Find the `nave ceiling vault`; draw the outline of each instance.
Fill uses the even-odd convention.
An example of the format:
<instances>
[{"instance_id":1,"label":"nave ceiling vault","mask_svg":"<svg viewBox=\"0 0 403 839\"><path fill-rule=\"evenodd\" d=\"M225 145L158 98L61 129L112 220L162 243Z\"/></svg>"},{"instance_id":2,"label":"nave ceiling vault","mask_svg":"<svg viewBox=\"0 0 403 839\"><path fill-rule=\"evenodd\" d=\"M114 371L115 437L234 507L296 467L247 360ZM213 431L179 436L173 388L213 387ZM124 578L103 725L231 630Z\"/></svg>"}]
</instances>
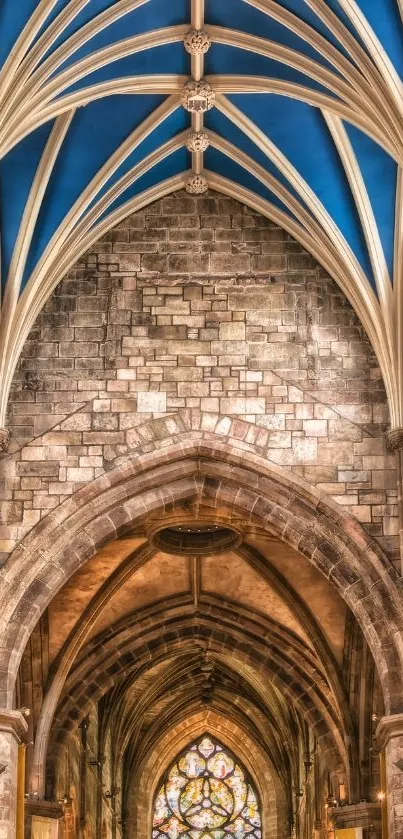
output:
<instances>
[{"instance_id":1,"label":"nave ceiling vault","mask_svg":"<svg viewBox=\"0 0 403 839\"><path fill-rule=\"evenodd\" d=\"M378 543L357 503L356 518L334 500L336 490L319 491L297 470L281 468L254 439L250 417L242 415L246 443L233 430L237 421L230 417L224 443L211 417L191 407L167 419L157 410L135 430L133 446L103 465L40 516L39 526L20 532L4 582L4 704L31 707L28 798L70 802L67 778L76 753L108 799L124 802L127 836L143 837L139 825L149 823L138 804L157 782L157 760L165 770L190 742L208 732L239 753L252 777L258 762L264 819L269 815L268 789L284 824L264 838L288 835L306 806L305 836L312 835L312 799L321 789L316 822L326 831L325 801L371 799L379 779L378 755L371 751L379 716L401 713L401 609L397 571L380 545L399 539L395 528ZM382 0L375 15L369 0L48 0L5 0L0 11L0 205L1 229L0 356L0 449L6 449L6 411L13 378L30 331L62 278L103 237L131 215L174 193L224 195L263 216L316 259L350 301L376 355L387 394L391 430L403 428L403 93L402 82L403 0ZM185 527L234 533L233 546L204 553L162 550L159 531L173 529L180 544ZM106 793L101 769L107 747L122 776ZM378 431L356 424L354 440L375 439ZM97 751L92 726L95 713L98 729Z\"/></svg>"},{"instance_id":2,"label":"nave ceiling vault","mask_svg":"<svg viewBox=\"0 0 403 839\"><path fill-rule=\"evenodd\" d=\"M355 711L348 700L347 682L364 663L357 639L353 642L345 606L330 582L289 544L259 526L259 520L239 504L242 494L249 500L251 491L239 489L240 469L235 467L236 483L219 488L207 478L205 487L196 472L196 492L179 492L158 467L167 503L120 529L120 539L109 542L104 526L95 525L104 546L76 572L54 598L33 635L42 632L48 667L45 677L46 690L34 718L35 736L30 783L32 793L54 795L57 771L69 738L78 731L96 705L119 722L116 743L117 754L125 756L129 786L161 737L167 737L173 726L184 725L187 717L207 709L228 719L228 725L237 725L261 746L288 794L300 782L295 775L295 736L301 725L315 740L317 754L329 772L333 789L346 788L353 797L359 795L362 783L357 758ZM243 544L228 551L196 557L162 553L153 543L153 532L162 525L184 527L188 524L236 527ZM166 457L175 476L188 472L192 462L174 464L173 451ZM32 678L25 676L18 701L31 704L29 693ZM33 648L29 645L24 653L21 673L29 673ZM369 689L366 701L382 708L378 682L376 695ZM132 480L138 499L146 487L144 478ZM156 486L156 472L147 476L158 498L163 489ZM232 579L234 589L220 588L220 580ZM202 457L196 468L213 473ZM116 517L106 498L107 516ZM229 504L230 493L239 503ZM301 506L301 514L306 515L307 506Z\"/></svg>"},{"instance_id":3,"label":"nave ceiling vault","mask_svg":"<svg viewBox=\"0 0 403 839\"><path fill-rule=\"evenodd\" d=\"M13 374L27 334L56 283L88 248L127 214L186 185L191 189L211 188L243 201L285 228L329 271L355 307L377 354L387 390L392 428L403 426L402 231L401 186L403 103L400 75L403 32L400 0L383 0L381 5L355 0L338 0L325 4L319 0L177 0L168 4L158 0L96 0L43 0L40 4L7 0L2 7L3 57L0 127L3 297L0 348L0 426L5 424L6 403ZM186 84L205 80L211 101L192 112L187 111ZM188 37L189 29L207 33L201 39Z\"/></svg>"},{"instance_id":4,"label":"nave ceiling vault","mask_svg":"<svg viewBox=\"0 0 403 839\"><path fill-rule=\"evenodd\" d=\"M338 664L318 622L301 599L258 552L245 546L235 554L227 553L211 556L210 570L204 573L209 557L197 559L199 575L195 578L192 558L182 557L188 572L183 576L177 575L177 558L140 547L93 596L82 613L83 573L78 572L54 600L47 614L47 643L51 649L54 632L57 637L67 603L76 603L76 622L57 657L49 660L48 692L38 719L32 781L35 788L46 751L52 764L69 734L83 722L95 703L105 699L113 716L120 720L121 742L115 746L122 757L127 751L139 764L153 747L154 740L202 706L213 707L253 732L257 743L264 739L270 760L286 781L288 753L293 741L293 708L299 711L312 728L334 774L343 782L351 770L344 740L346 730L352 742L355 734ZM238 595L235 601L209 591L224 573L226 560L234 567L238 558ZM255 585L254 565L259 563L264 583L260 589L260 611L247 605L247 591ZM287 608L278 597L277 613L273 606L273 585L289 599L299 619L287 630ZM103 553L112 554L114 545L109 545L90 561L92 578L97 586L97 564L102 566ZM322 615L331 607L335 616L338 605L329 586L326 596L322 593ZM345 630L345 611L339 607L339 637L343 641ZM135 609L126 613L125 591L127 587ZM277 551L275 540L269 542L268 555ZM152 568L154 556L159 566L158 581ZM133 587L137 574L141 576L137 588ZM51 732L48 726L54 713ZM267 603L269 615L263 614Z\"/></svg>"}]
</instances>

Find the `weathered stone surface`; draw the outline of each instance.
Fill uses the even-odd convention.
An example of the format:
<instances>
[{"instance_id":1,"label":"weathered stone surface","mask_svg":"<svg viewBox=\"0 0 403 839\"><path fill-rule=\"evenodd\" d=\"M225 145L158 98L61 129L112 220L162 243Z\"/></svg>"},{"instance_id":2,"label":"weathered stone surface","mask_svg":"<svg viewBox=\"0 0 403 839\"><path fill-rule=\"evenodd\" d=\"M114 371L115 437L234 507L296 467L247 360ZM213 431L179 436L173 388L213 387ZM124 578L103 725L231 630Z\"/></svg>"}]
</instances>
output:
<instances>
[{"instance_id":1,"label":"weathered stone surface","mask_svg":"<svg viewBox=\"0 0 403 839\"><path fill-rule=\"evenodd\" d=\"M139 392L137 399L137 409L139 413L164 413L166 410L167 397L165 392L149 391Z\"/></svg>"},{"instance_id":2,"label":"weathered stone surface","mask_svg":"<svg viewBox=\"0 0 403 839\"><path fill-rule=\"evenodd\" d=\"M398 549L394 460L386 452L383 436L387 419L386 399L375 358L358 319L337 287L284 231L234 201L214 195L197 199L181 193L163 200L121 223L80 260L54 292L32 330L15 376L8 421L11 433L2 509L1 547L6 553L34 524L80 486L102 474L105 466L142 443L151 444L144 429L139 430L146 414L167 414L171 419L191 410L204 412L204 428L215 434L227 434L225 418L217 424L213 415L247 421L245 428L256 428L268 460L290 469L331 496L366 527L393 556ZM238 446L256 442L240 423L233 431Z\"/></svg>"}]
</instances>

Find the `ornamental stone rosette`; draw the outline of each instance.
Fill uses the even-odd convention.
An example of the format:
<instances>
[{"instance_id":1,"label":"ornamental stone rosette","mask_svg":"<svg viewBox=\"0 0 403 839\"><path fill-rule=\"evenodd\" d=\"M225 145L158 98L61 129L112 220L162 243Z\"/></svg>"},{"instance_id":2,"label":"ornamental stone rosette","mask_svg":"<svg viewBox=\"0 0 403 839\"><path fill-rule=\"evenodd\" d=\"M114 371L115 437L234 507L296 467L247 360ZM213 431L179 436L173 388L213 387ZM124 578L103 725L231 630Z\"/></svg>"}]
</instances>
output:
<instances>
[{"instance_id":1,"label":"ornamental stone rosette","mask_svg":"<svg viewBox=\"0 0 403 839\"><path fill-rule=\"evenodd\" d=\"M208 188L208 184L206 179L203 175L195 174L190 177L187 182L186 187L186 191L190 194L196 195L205 193Z\"/></svg>"},{"instance_id":2,"label":"ornamental stone rosette","mask_svg":"<svg viewBox=\"0 0 403 839\"><path fill-rule=\"evenodd\" d=\"M211 39L207 32L200 30L192 29L187 32L184 38L184 46L187 52L192 55L203 55L208 52L211 45Z\"/></svg>"},{"instance_id":3,"label":"ornamental stone rosette","mask_svg":"<svg viewBox=\"0 0 403 839\"><path fill-rule=\"evenodd\" d=\"M209 83L205 80L197 81L192 80L187 82L182 90L182 104L186 111L193 113L202 113L208 111L214 106L215 98L215 93Z\"/></svg>"},{"instance_id":4,"label":"ornamental stone rosette","mask_svg":"<svg viewBox=\"0 0 403 839\"><path fill-rule=\"evenodd\" d=\"M199 131L201 132L192 132L187 136L186 144L188 151L196 153L199 152L204 152L209 148L210 142L208 134L205 132Z\"/></svg>"}]
</instances>

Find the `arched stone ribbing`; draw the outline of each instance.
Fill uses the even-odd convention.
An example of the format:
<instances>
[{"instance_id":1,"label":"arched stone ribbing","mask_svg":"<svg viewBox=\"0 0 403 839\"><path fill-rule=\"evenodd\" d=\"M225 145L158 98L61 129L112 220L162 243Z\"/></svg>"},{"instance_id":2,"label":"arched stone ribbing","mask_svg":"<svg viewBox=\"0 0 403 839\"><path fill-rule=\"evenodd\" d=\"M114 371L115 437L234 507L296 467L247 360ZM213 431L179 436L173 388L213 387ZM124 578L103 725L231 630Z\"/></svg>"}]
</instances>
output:
<instances>
[{"instance_id":1,"label":"arched stone ribbing","mask_svg":"<svg viewBox=\"0 0 403 839\"><path fill-rule=\"evenodd\" d=\"M142 445L128 463L123 463L79 491L39 524L15 550L6 566L2 596L2 617L4 629L4 661L9 662L6 677L8 697L3 693L4 701L10 702L18 662L30 632L43 610L61 586L101 545L131 528L147 514L165 509L175 501L203 497L209 498L211 505L226 504L237 516L241 510L252 526L268 528L311 560L334 584L362 627L378 666L387 708L397 710L401 707L400 658L398 643L400 606L396 584L396 574L378 547L358 524L341 509L283 469L267 462L249 443L242 454L231 445L231 438L209 432L203 435L203 417L189 412L188 424L194 428L183 435L175 419L171 418L136 429L139 437L147 436L147 450L154 439L156 451L142 455ZM387 624L382 618L386 606L390 617ZM168 427L172 433L165 437Z\"/></svg>"}]
</instances>

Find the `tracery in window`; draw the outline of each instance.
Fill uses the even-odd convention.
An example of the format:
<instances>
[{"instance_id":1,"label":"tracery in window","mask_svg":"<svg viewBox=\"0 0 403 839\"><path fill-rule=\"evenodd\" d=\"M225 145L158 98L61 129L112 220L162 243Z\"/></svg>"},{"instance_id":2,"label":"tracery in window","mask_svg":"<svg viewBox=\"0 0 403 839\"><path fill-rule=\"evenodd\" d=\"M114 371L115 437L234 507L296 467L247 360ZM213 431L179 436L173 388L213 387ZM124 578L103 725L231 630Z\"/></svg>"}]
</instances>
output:
<instances>
[{"instance_id":1,"label":"tracery in window","mask_svg":"<svg viewBox=\"0 0 403 839\"><path fill-rule=\"evenodd\" d=\"M186 750L168 772L155 800L152 839L220 839L228 836L237 839L261 839L261 816L257 796L248 777L234 756L224 747L208 735L204 735Z\"/></svg>"}]
</instances>

